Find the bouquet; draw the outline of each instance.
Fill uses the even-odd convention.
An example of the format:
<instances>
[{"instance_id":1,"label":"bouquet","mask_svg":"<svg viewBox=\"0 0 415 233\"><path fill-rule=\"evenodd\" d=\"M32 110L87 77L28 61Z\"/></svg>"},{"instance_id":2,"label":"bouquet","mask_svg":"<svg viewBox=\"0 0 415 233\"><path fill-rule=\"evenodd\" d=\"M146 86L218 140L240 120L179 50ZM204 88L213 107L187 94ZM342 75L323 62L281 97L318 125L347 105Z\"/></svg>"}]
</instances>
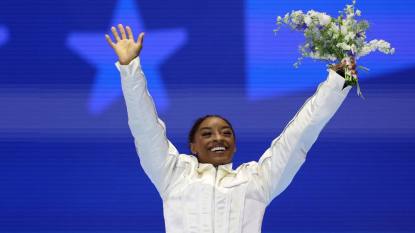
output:
<instances>
[{"instance_id":1,"label":"bouquet","mask_svg":"<svg viewBox=\"0 0 415 233\"><path fill-rule=\"evenodd\" d=\"M292 30L303 32L306 40L299 48L301 55L294 64L297 69L304 57L309 57L313 59L327 62L329 67L334 67L334 63L344 63L348 64L375 51L379 51L385 54L393 54L395 50L390 44L384 40L379 40L375 39L368 42L366 40L366 31L369 27L369 23L365 20L357 20L361 15L361 11L355 8L356 1L353 0L352 5L346 5L343 11L339 11L340 15L336 18L330 16L323 12L318 12L310 9L306 14L299 10L288 13L284 17L278 16L276 23L277 27L273 32L277 32L283 24L288 25ZM347 85L357 86L357 94L363 98L359 85L357 75L345 65L344 68L344 77ZM367 71L370 69L359 65L357 68Z\"/></svg>"}]
</instances>

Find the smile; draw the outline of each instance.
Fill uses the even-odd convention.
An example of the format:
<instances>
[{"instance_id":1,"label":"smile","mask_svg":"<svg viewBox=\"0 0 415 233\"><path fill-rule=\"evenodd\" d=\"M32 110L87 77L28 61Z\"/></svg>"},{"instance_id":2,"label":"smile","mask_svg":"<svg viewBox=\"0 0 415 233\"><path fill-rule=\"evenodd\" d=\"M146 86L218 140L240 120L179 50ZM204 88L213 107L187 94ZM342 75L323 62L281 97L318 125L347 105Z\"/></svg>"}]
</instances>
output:
<instances>
[{"instance_id":1,"label":"smile","mask_svg":"<svg viewBox=\"0 0 415 233\"><path fill-rule=\"evenodd\" d=\"M226 148L221 146L216 146L218 147L214 147L210 149L211 152L220 153L221 153L225 152Z\"/></svg>"}]
</instances>

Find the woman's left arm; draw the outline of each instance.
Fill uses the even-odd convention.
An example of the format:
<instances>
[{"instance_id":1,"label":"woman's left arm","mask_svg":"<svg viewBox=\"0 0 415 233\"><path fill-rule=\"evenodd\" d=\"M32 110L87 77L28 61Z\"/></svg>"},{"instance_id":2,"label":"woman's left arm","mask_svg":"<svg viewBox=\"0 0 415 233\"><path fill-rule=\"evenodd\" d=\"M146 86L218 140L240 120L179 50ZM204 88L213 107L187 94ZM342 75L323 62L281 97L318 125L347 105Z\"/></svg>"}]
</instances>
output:
<instances>
[{"instance_id":1,"label":"woman's left arm","mask_svg":"<svg viewBox=\"0 0 415 233\"><path fill-rule=\"evenodd\" d=\"M278 137L274 139L270 147L261 157L258 164L258 171L261 183L265 191L268 203L285 189L289 184L305 160L306 155L324 127L332 117L343 102L351 88L351 86L344 87L345 79L330 68L327 79L318 86L317 91L304 104Z\"/></svg>"}]
</instances>

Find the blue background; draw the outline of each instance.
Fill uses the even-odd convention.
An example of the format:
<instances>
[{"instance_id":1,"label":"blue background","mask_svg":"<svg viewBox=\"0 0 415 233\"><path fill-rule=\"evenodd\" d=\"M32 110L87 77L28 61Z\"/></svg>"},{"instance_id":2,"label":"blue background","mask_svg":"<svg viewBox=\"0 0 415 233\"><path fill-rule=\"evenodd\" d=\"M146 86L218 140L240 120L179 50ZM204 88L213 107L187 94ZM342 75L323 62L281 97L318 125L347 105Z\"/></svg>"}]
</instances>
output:
<instances>
[{"instance_id":1,"label":"blue background","mask_svg":"<svg viewBox=\"0 0 415 233\"><path fill-rule=\"evenodd\" d=\"M28 1L0 1L0 203L0 232L164 232L161 199L140 166L128 127L124 101L121 94L119 76L114 65L116 57L103 39L111 25L121 22L132 26L136 33L146 31L142 60L150 91L155 98L160 117L166 122L169 138L182 153L189 153L186 140L187 133L195 118L207 114L222 114L234 124L238 139L234 165L258 159L306 100L326 77L325 64L307 61L297 70L292 66L298 55L297 47L303 36L284 27L276 36L272 33L276 17L294 9L325 11L334 16L350 1L249 0L241 1L178 1L154 0L150 1L128 0L104 1ZM360 59L359 64L369 67L372 71L360 75L360 84L366 100L358 98L354 88L310 151L306 162L288 189L272 202L264 217L263 232L415 232L415 144L415 125L413 118L415 112L414 47L412 43L415 3L408 0L382 1L367 0L356 3L371 24L367 39L381 38L389 41L396 49L395 56L376 54Z\"/></svg>"}]
</instances>

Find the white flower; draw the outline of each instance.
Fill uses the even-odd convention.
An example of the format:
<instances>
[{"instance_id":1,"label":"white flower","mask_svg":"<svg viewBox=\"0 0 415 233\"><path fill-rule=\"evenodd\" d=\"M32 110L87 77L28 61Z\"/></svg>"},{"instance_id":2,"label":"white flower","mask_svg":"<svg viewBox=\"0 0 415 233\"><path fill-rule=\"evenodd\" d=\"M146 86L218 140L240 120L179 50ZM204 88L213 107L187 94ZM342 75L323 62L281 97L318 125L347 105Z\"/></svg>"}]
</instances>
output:
<instances>
[{"instance_id":1,"label":"white flower","mask_svg":"<svg viewBox=\"0 0 415 233\"><path fill-rule=\"evenodd\" d=\"M320 13L313 10L311 10L306 13L311 16L311 17L316 16Z\"/></svg>"},{"instance_id":2,"label":"white flower","mask_svg":"<svg viewBox=\"0 0 415 233\"><path fill-rule=\"evenodd\" d=\"M316 27L314 27L312 28L312 32L313 36L317 39L320 39L321 35L321 34L320 30Z\"/></svg>"},{"instance_id":3,"label":"white flower","mask_svg":"<svg viewBox=\"0 0 415 233\"><path fill-rule=\"evenodd\" d=\"M304 18L304 21L307 26L310 26L312 22L312 18L308 15L307 14Z\"/></svg>"},{"instance_id":4,"label":"white flower","mask_svg":"<svg viewBox=\"0 0 415 233\"><path fill-rule=\"evenodd\" d=\"M330 16L323 13L324 14L319 14L318 17L320 24L320 25L325 26L331 22L331 18Z\"/></svg>"},{"instance_id":5,"label":"white flower","mask_svg":"<svg viewBox=\"0 0 415 233\"><path fill-rule=\"evenodd\" d=\"M295 30L303 32L306 40L304 45L300 46L301 59L294 64L299 65L302 58L309 57L316 60L333 61L338 61L344 57L354 55L356 59L371 53L377 51L387 54L392 54L396 51L389 43L383 40L373 40L369 42L366 41L366 30L369 28L368 21L357 21L354 16L360 16L362 11L355 9L355 1L353 0L353 5L348 5L341 12L339 17L334 18L323 12L319 12L311 10L304 14L301 10L288 12L283 18L277 17L278 25L285 24Z\"/></svg>"},{"instance_id":6,"label":"white flower","mask_svg":"<svg viewBox=\"0 0 415 233\"><path fill-rule=\"evenodd\" d=\"M329 30L333 33L338 33L339 31L339 26L337 25L335 24L337 23L331 22L328 27L329 27Z\"/></svg>"},{"instance_id":7,"label":"white flower","mask_svg":"<svg viewBox=\"0 0 415 233\"><path fill-rule=\"evenodd\" d=\"M376 45L379 51L385 53L385 54L390 53L391 47L390 48L390 43L387 42L383 40L379 40Z\"/></svg>"},{"instance_id":8,"label":"white flower","mask_svg":"<svg viewBox=\"0 0 415 233\"><path fill-rule=\"evenodd\" d=\"M331 55L327 58L332 61L336 61L337 59L338 58L333 55Z\"/></svg>"},{"instance_id":9,"label":"white flower","mask_svg":"<svg viewBox=\"0 0 415 233\"><path fill-rule=\"evenodd\" d=\"M348 29L346 25L345 26L344 24L340 26L340 28L341 34L346 35L347 35L347 33Z\"/></svg>"},{"instance_id":10,"label":"white flower","mask_svg":"<svg viewBox=\"0 0 415 233\"><path fill-rule=\"evenodd\" d=\"M367 44L363 46L360 51L357 55L357 58L362 57L368 54L372 51L370 46Z\"/></svg>"},{"instance_id":11,"label":"white flower","mask_svg":"<svg viewBox=\"0 0 415 233\"><path fill-rule=\"evenodd\" d=\"M297 26L303 23L304 14L302 14L304 13L300 10L296 11L293 11L291 15L291 18L292 22L296 24Z\"/></svg>"},{"instance_id":12,"label":"white flower","mask_svg":"<svg viewBox=\"0 0 415 233\"><path fill-rule=\"evenodd\" d=\"M351 47L344 42L340 42L342 43L338 43L336 46L340 48L342 48L342 49L347 51L351 49Z\"/></svg>"},{"instance_id":13,"label":"white flower","mask_svg":"<svg viewBox=\"0 0 415 233\"><path fill-rule=\"evenodd\" d=\"M350 47L350 50L354 55L356 51L356 47L355 44L352 44Z\"/></svg>"},{"instance_id":14,"label":"white flower","mask_svg":"<svg viewBox=\"0 0 415 233\"><path fill-rule=\"evenodd\" d=\"M283 21L285 24L289 24L289 20L290 14L288 13L286 13L283 19Z\"/></svg>"},{"instance_id":15,"label":"white flower","mask_svg":"<svg viewBox=\"0 0 415 233\"><path fill-rule=\"evenodd\" d=\"M355 38L356 34L353 32L348 32L346 36L345 35L345 40L348 41L349 40L353 40Z\"/></svg>"}]
</instances>

